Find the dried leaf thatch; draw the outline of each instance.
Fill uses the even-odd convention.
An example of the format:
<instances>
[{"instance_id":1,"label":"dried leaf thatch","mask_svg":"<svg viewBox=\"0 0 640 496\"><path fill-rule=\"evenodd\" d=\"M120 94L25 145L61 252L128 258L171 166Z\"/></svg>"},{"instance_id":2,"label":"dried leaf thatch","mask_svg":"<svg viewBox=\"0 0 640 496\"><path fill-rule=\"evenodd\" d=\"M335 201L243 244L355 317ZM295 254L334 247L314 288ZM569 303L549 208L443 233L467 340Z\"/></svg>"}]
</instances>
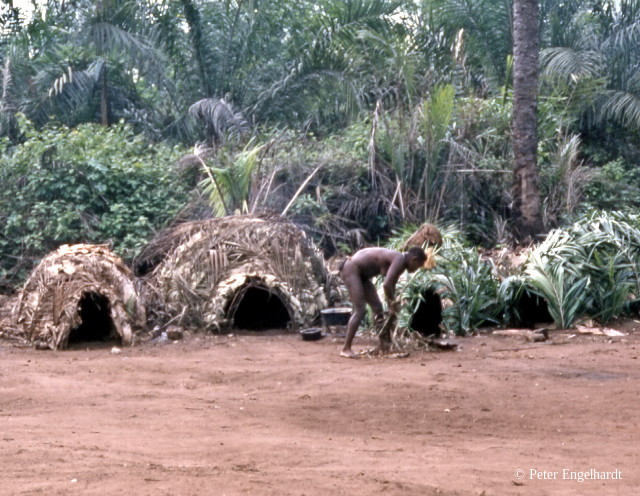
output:
<instances>
[{"instance_id":1,"label":"dried leaf thatch","mask_svg":"<svg viewBox=\"0 0 640 496\"><path fill-rule=\"evenodd\" d=\"M406 241L403 246L403 250L406 250L414 246L421 247L426 244L430 245L441 246L443 243L443 239L441 234L437 227L429 223L424 223Z\"/></svg>"},{"instance_id":2,"label":"dried leaf thatch","mask_svg":"<svg viewBox=\"0 0 640 496\"><path fill-rule=\"evenodd\" d=\"M13 318L17 331L37 347L57 349L66 347L71 333L82 324L81 305L83 298L98 296L108 308L112 331L115 337L119 337L123 344L132 344L134 331L144 327L146 319L145 310L135 286L132 273L119 258L102 245L79 244L75 245L64 245L43 259L33 272L23 287L13 310Z\"/></svg>"},{"instance_id":3,"label":"dried leaf thatch","mask_svg":"<svg viewBox=\"0 0 640 496\"><path fill-rule=\"evenodd\" d=\"M289 321L293 326L310 323L326 305L329 279L321 254L302 229L280 217L262 218L251 216L232 216L182 224L171 230L159 233L135 263L138 268L154 269L147 279L150 310L159 323L173 323L196 328L219 329L230 323L244 295L252 288L258 288L281 301L289 316Z\"/></svg>"}]
</instances>

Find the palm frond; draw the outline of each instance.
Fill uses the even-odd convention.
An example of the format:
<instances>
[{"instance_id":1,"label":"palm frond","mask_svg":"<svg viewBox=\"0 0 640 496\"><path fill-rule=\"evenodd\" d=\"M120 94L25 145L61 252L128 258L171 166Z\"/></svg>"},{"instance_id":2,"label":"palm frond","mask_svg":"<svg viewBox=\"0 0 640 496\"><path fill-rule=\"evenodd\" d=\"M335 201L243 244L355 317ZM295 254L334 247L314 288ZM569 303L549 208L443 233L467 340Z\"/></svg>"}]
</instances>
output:
<instances>
[{"instance_id":1,"label":"palm frond","mask_svg":"<svg viewBox=\"0 0 640 496\"><path fill-rule=\"evenodd\" d=\"M205 162L201 161L205 177L200 184L203 191L209 198L209 202L217 217L228 215L248 212L251 201L250 194L255 175L260 164L259 157L266 145L256 145L251 140L241 152L234 156L224 153L218 155L216 159L220 165L219 167L210 167Z\"/></svg>"},{"instance_id":2,"label":"palm frond","mask_svg":"<svg viewBox=\"0 0 640 496\"><path fill-rule=\"evenodd\" d=\"M454 31L463 35L466 55L474 59L467 62L480 67L484 66L487 70L485 77L491 78L496 86L504 81L507 57L511 50L512 41L511 2L480 0L437 0L433 3L436 16L449 32L450 37Z\"/></svg>"},{"instance_id":3,"label":"palm frond","mask_svg":"<svg viewBox=\"0 0 640 496\"><path fill-rule=\"evenodd\" d=\"M85 70L75 71L70 67L60 76L53 81L48 93L50 98L58 97L64 104L71 108L74 108L88 100L88 94L94 91L98 83L100 76L106 67L104 59L98 59Z\"/></svg>"},{"instance_id":4,"label":"palm frond","mask_svg":"<svg viewBox=\"0 0 640 496\"><path fill-rule=\"evenodd\" d=\"M602 53L596 50L579 50L569 47L554 47L545 49L541 51L541 57L542 75L553 77L572 83L583 77L597 78L601 73L603 65Z\"/></svg>"},{"instance_id":5,"label":"palm frond","mask_svg":"<svg viewBox=\"0 0 640 496\"><path fill-rule=\"evenodd\" d=\"M640 20L638 17L640 13L638 10L637 0L623 1L624 5L620 13L620 17L612 24L614 28L612 34L605 40L604 45L605 48L614 50L619 49L626 49L630 46L636 46L640 44ZM633 9L635 3L635 13L626 16L627 12L624 7Z\"/></svg>"},{"instance_id":6,"label":"palm frond","mask_svg":"<svg viewBox=\"0 0 640 496\"><path fill-rule=\"evenodd\" d=\"M189 107L189 114L199 121L204 125L208 145L215 146L229 139L238 139L245 134L249 127L248 123L241 112L235 110L232 104L223 98L206 98L196 102Z\"/></svg>"},{"instance_id":7,"label":"palm frond","mask_svg":"<svg viewBox=\"0 0 640 496\"><path fill-rule=\"evenodd\" d=\"M637 294L640 289L640 258L638 252L640 245L640 231L637 217L597 212L583 217L568 229L552 231L544 242L533 251L525 269L526 284L537 294L546 300L550 313L557 325L563 328L570 327L582 316L588 315L605 322L621 313L632 294Z\"/></svg>"},{"instance_id":8,"label":"palm frond","mask_svg":"<svg viewBox=\"0 0 640 496\"><path fill-rule=\"evenodd\" d=\"M589 282L589 277L578 278L571 274L571 270L565 270L565 263L549 263L549 259L543 256L538 252L533 252L525 272L529 283L537 294L547 302L549 312L559 328L564 329L572 326L588 307L588 299L585 290Z\"/></svg>"},{"instance_id":9,"label":"palm frond","mask_svg":"<svg viewBox=\"0 0 640 496\"><path fill-rule=\"evenodd\" d=\"M599 119L603 121L610 120L617 122L624 126L640 127L640 95L638 94L620 90L608 90L599 97L597 105L597 115Z\"/></svg>"},{"instance_id":10,"label":"palm frond","mask_svg":"<svg viewBox=\"0 0 640 496\"><path fill-rule=\"evenodd\" d=\"M368 27L373 30L379 29L385 25L385 18L393 14L403 2L396 0L338 0L329 5L327 10L328 18L333 18L342 26L347 26L355 24Z\"/></svg>"},{"instance_id":11,"label":"palm frond","mask_svg":"<svg viewBox=\"0 0 640 496\"><path fill-rule=\"evenodd\" d=\"M100 87L102 74L106 69L106 63L104 59L97 59L84 70L75 70L68 66L64 71L51 82L48 91L48 100L41 103L42 107L50 106L50 108L55 108L64 113L67 117L90 105L94 94ZM50 75L42 74L43 84Z\"/></svg>"},{"instance_id":12,"label":"palm frond","mask_svg":"<svg viewBox=\"0 0 640 496\"><path fill-rule=\"evenodd\" d=\"M325 115L353 116L353 111L361 107L364 96L353 83L359 78L357 73L365 57L362 51L363 41L370 36L389 31L390 24L389 17L400 5L398 1L380 0L340 0L328 4L325 10L319 10L318 16L311 20L310 29L295 37L295 57L284 75L259 95L253 108L256 113L263 115L275 115L286 112L290 115L295 112L313 119ZM341 92L336 92L336 88L341 88Z\"/></svg>"}]
</instances>

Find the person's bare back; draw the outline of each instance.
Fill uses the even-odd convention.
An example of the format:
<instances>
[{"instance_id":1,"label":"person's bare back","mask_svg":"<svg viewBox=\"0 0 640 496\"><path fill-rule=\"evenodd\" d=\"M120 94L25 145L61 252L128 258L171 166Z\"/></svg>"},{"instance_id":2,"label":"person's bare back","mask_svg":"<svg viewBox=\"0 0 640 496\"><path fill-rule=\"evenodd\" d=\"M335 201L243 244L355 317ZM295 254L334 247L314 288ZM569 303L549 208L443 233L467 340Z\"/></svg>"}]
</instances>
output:
<instances>
[{"instance_id":1,"label":"person's bare back","mask_svg":"<svg viewBox=\"0 0 640 496\"><path fill-rule=\"evenodd\" d=\"M390 266L395 262L398 267L401 264L404 256L403 253L384 248L366 248L357 252L350 260L353 263L359 268L360 274L364 277L370 278L379 275L386 276Z\"/></svg>"}]
</instances>

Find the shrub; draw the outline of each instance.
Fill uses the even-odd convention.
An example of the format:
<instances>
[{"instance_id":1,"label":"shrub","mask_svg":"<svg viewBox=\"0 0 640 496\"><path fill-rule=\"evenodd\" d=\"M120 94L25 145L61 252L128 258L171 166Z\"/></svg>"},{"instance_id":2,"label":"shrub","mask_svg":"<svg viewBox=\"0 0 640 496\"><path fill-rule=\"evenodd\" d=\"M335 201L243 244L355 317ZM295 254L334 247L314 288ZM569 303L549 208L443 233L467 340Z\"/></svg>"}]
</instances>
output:
<instances>
[{"instance_id":1,"label":"shrub","mask_svg":"<svg viewBox=\"0 0 640 496\"><path fill-rule=\"evenodd\" d=\"M432 271L419 271L410 278L402 291L402 297L406 302L400 315L400 326L409 327L412 313L419 304L426 289L438 293L446 303L442 312L443 324L448 331L461 335L473 332L483 325L496 324L502 311L499 295L499 280L495 273L493 265L490 260L483 259L475 248L466 247L458 241L461 237L459 232L451 228L443 229L444 245L437 255L438 264Z\"/></svg>"},{"instance_id":2,"label":"shrub","mask_svg":"<svg viewBox=\"0 0 640 496\"><path fill-rule=\"evenodd\" d=\"M623 312L628 301L640 293L640 221L638 216L618 213L595 212L584 216L567 229L559 229L550 233L546 240L533 251L524 271L526 285L546 300L551 316L560 328L570 327L581 317L587 315L605 323Z\"/></svg>"},{"instance_id":3,"label":"shrub","mask_svg":"<svg viewBox=\"0 0 640 496\"><path fill-rule=\"evenodd\" d=\"M412 314L426 290L436 291L446 303L443 312L443 322L447 330L460 334L469 333L486 324L534 323L535 315L522 315L519 306L523 297L532 305L540 303L537 317L551 317L559 328L570 328L583 317L591 317L604 324L638 304L640 293L640 216L611 212L596 212L583 216L569 227L552 231L544 241L534 249L520 272L500 281L490 260L483 259L476 249L467 247L458 241L462 235L451 228L443 230L445 244L438 256L438 266L431 272L419 272L409 277L402 291L405 304L400 314L399 326L409 328ZM410 233L402 229L390 243L391 247L398 248ZM539 299L543 299L546 304L544 309Z\"/></svg>"},{"instance_id":4,"label":"shrub","mask_svg":"<svg viewBox=\"0 0 640 496\"><path fill-rule=\"evenodd\" d=\"M586 202L594 208L605 209L613 209L629 211L635 211L640 205L640 189L638 185L640 181L640 171L636 164L630 163L621 158L606 163L601 167L594 170L593 182L585 190Z\"/></svg>"},{"instance_id":5,"label":"shrub","mask_svg":"<svg viewBox=\"0 0 640 496\"><path fill-rule=\"evenodd\" d=\"M186 200L186 190L174 177L170 165L179 157L179 151L160 145L152 145L133 133L129 127L121 124L110 127L88 124L76 128L52 127L36 132L27 121L20 126L25 130L26 141L10 149L5 141L2 147L5 151L0 159L0 180L4 186L0 194L0 253L2 257L0 284L5 286L16 283L35 261L61 244L81 242L100 243L110 242L117 253L127 259L132 258L145 243L154 230L173 217Z\"/></svg>"}]
</instances>

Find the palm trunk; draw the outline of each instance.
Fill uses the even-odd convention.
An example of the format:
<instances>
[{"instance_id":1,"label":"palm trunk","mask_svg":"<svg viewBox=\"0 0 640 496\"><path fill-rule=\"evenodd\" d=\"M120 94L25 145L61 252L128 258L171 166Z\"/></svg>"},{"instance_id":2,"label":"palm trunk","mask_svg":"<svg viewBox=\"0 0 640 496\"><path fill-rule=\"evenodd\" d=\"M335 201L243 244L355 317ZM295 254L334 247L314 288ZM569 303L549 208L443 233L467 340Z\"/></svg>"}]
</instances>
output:
<instances>
[{"instance_id":1,"label":"palm trunk","mask_svg":"<svg viewBox=\"0 0 640 496\"><path fill-rule=\"evenodd\" d=\"M230 78L228 74L229 68L229 64L232 58L232 48L231 48L236 29L238 25L242 7L243 5L243 0L237 2L237 7L233 23L230 30L228 37L224 56L222 72L222 80L220 83L220 88L224 94L230 90L229 86Z\"/></svg>"},{"instance_id":2,"label":"palm trunk","mask_svg":"<svg viewBox=\"0 0 640 496\"><path fill-rule=\"evenodd\" d=\"M100 102L101 124L105 126L109 126L110 124L109 101L107 79L107 66L106 61L102 68L100 78L101 95Z\"/></svg>"},{"instance_id":3,"label":"palm trunk","mask_svg":"<svg viewBox=\"0 0 640 496\"><path fill-rule=\"evenodd\" d=\"M514 78L512 131L514 162L513 181L512 186L514 227L517 241L525 243L532 241L544 231L541 213L541 204L538 181L537 158L537 106L539 41L538 20L538 0L514 0Z\"/></svg>"},{"instance_id":4,"label":"palm trunk","mask_svg":"<svg viewBox=\"0 0 640 496\"><path fill-rule=\"evenodd\" d=\"M192 0L182 0L182 4L186 22L188 26L193 50L198 70L198 75L200 82L201 91L203 97L213 97L215 84L211 81L207 67L207 61L205 43L200 13Z\"/></svg>"}]
</instances>

